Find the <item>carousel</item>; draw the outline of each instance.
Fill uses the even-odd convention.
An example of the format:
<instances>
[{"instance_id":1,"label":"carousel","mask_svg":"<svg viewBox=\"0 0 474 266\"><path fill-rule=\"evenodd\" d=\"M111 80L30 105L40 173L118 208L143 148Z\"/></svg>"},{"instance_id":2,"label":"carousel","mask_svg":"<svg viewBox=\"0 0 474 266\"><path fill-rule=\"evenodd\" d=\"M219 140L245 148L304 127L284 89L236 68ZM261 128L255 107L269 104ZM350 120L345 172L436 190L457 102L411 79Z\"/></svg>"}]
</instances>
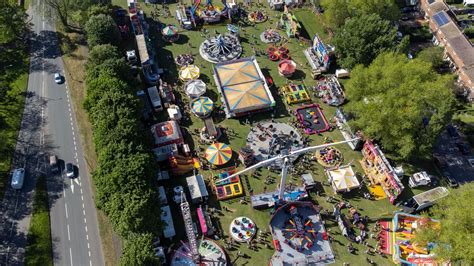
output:
<instances>
[{"instance_id":1,"label":"carousel","mask_svg":"<svg viewBox=\"0 0 474 266\"><path fill-rule=\"evenodd\" d=\"M192 54L180 54L175 57L175 61L176 65L180 67L184 67L190 65L192 65L194 62L194 58Z\"/></svg>"},{"instance_id":2,"label":"carousel","mask_svg":"<svg viewBox=\"0 0 474 266\"><path fill-rule=\"evenodd\" d=\"M207 86L206 85L203 81L199 79L194 79L196 80L191 80L186 83L185 88L185 92L188 97L192 98L196 98L201 96L204 94L205 94Z\"/></svg>"},{"instance_id":3,"label":"carousel","mask_svg":"<svg viewBox=\"0 0 474 266\"><path fill-rule=\"evenodd\" d=\"M223 35L218 35L205 40L201 45L199 50L201 57L208 61L212 63L216 63L228 61L236 59L240 57L242 53L242 47L237 37L229 34Z\"/></svg>"},{"instance_id":4,"label":"carousel","mask_svg":"<svg viewBox=\"0 0 474 266\"><path fill-rule=\"evenodd\" d=\"M317 162L326 168L331 168L338 167L343 161L343 156L341 152L337 148L333 147L327 147L317 151L315 155L316 155Z\"/></svg>"},{"instance_id":5,"label":"carousel","mask_svg":"<svg viewBox=\"0 0 474 266\"><path fill-rule=\"evenodd\" d=\"M211 164L215 166L218 166L223 165L230 161L232 157L232 150L228 145L224 143L216 142L208 147L205 152L205 157L207 161Z\"/></svg>"},{"instance_id":6,"label":"carousel","mask_svg":"<svg viewBox=\"0 0 474 266\"><path fill-rule=\"evenodd\" d=\"M247 242L251 240L255 235L257 230L257 228L255 224L250 218L244 217L236 217L230 224L229 231L232 238L238 242Z\"/></svg>"},{"instance_id":7,"label":"carousel","mask_svg":"<svg viewBox=\"0 0 474 266\"><path fill-rule=\"evenodd\" d=\"M254 160L258 162L274 157L284 152L298 149L304 146L301 136L296 129L286 123L270 122L265 122L261 123L258 123L252 128L247 137L247 146L253 153ZM269 166L272 168L277 169L281 168L281 161L277 161ZM298 158L295 156L291 158L292 162Z\"/></svg>"},{"instance_id":8,"label":"carousel","mask_svg":"<svg viewBox=\"0 0 474 266\"><path fill-rule=\"evenodd\" d=\"M179 78L183 81L189 81L194 80L199 78L200 74L200 70L197 66L193 65L187 65L189 66L181 67L181 68L179 72Z\"/></svg>"},{"instance_id":9,"label":"carousel","mask_svg":"<svg viewBox=\"0 0 474 266\"><path fill-rule=\"evenodd\" d=\"M164 40L171 43L177 41L179 38L178 29L176 26L172 25L169 25L162 29L162 35Z\"/></svg>"},{"instance_id":10,"label":"carousel","mask_svg":"<svg viewBox=\"0 0 474 266\"><path fill-rule=\"evenodd\" d=\"M260 34L260 38L262 42L267 43L277 43L281 41L281 35L276 30L272 29L267 29Z\"/></svg>"},{"instance_id":11,"label":"carousel","mask_svg":"<svg viewBox=\"0 0 474 266\"><path fill-rule=\"evenodd\" d=\"M205 118L209 116L212 112L214 104L212 100L208 97L200 97L193 99L191 103L191 109L193 113L194 114L198 117L201 118Z\"/></svg>"},{"instance_id":12,"label":"carousel","mask_svg":"<svg viewBox=\"0 0 474 266\"><path fill-rule=\"evenodd\" d=\"M206 265L223 266L228 265L227 257L223 248L219 244L212 240L208 239L201 239L197 241L200 264L196 264L190 251L191 250L190 246L188 242L182 242L174 252L171 257L171 261L170 265L181 265L185 266L190 265Z\"/></svg>"},{"instance_id":13,"label":"carousel","mask_svg":"<svg viewBox=\"0 0 474 266\"><path fill-rule=\"evenodd\" d=\"M248 14L248 20L253 23L261 23L266 21L268 17L264 12L260 11L254 11Z\"/></svg>"}]
</instances>

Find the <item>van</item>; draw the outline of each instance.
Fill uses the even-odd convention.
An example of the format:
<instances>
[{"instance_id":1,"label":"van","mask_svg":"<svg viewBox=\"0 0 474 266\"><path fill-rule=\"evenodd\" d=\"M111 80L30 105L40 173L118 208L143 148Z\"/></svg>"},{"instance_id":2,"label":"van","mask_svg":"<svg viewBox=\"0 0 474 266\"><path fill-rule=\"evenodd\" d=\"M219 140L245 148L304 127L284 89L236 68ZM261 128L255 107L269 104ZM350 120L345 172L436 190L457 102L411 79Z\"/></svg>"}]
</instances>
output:
<instances>
[{"instance_id":1,"label":"van","mask_svg":"<svg viewBox=\"0 0 474 266\"><path fill-rule=\"evenodd\" d=\"M56 155L51 155L49 158L49 163L51 172L54 173L58 173L59 171L58 159Z\"/></svg>"},{"instance_id":2,"label":"van","mask_svg":"<svg viewBox=\"0 0 474 266\"><path fill-rule=\"evenodd\" d=\"M25 169L23 168L18 168L13 171L11 186L12 188L17 190L22 189L24 181L25 171Z\"/></svg>"},{"instance_id":3,"label":"van","mask_svg":"<svg viewBox=\"0 0 474 266\"><path fill-rule=\"evenodd\" d=\"M148 95L155 111L158 112L163 110L162 102L160 96L160 95L156 86L152 86L147 89Z\"/></svg>"}]
</instances>

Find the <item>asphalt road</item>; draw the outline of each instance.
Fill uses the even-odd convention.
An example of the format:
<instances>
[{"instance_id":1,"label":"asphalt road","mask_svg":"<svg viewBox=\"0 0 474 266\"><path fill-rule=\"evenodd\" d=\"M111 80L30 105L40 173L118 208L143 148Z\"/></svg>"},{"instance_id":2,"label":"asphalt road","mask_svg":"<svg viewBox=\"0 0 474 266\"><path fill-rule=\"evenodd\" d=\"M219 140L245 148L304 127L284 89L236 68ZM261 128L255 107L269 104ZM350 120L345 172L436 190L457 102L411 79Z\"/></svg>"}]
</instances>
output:
<instances>
[{"instance_id":1,"label":"asphalt road","mask_svg":"<svg viewBox=\"0 0 474 266\"><path fill-rule=\"evenodd\" d=\"M14 167L24 166L26 170L24 188L18 192L8 187L0 209L1 219L0 223L0 265L22 265L24 260L24 251L30 218L32 198L37 176L46 173L50 203L51 230L53 242L54 265L104 265L102 250L98 227L96 210L92 197L90 176L86 167L67 82L57 85L53 77L55 72L62 72L63 66L54 25L44 18L42 8L33 7L29 9L32 25L30 71L27 96L19 138L14 159ZM57 154L62 171L66 162L72 162L76 166L76 178L66 178L64 173L52 174L49 170L48 156L52 154Z\"/></svg>"}]
</instances>

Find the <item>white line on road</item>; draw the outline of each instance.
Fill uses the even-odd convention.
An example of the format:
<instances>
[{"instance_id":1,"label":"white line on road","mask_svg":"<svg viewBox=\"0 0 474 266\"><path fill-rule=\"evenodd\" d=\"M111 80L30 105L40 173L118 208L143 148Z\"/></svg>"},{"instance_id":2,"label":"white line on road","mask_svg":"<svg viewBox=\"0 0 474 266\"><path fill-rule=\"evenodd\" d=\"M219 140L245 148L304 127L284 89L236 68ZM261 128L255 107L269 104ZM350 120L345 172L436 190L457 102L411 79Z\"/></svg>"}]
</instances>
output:
<instances>
[{"instance_id":1,"label":"white line on road","mask_svg":"<svg viewBox=\"0 0 474 266\"><path fill-rule=\"evenodd\" d=\"M90 250L90 245L88 241L87 245L89 250Z\"/></svg>"},{"instance_id":2,"label":"white line on road","mask_svg":"<svg viewBox=\"0 0 474 266\"><path fill-rule=\"evenodd\" d=\"M70 258L71 266L73 266L72 253L72 248L71 247L69 248Z\"/></svg>"},{"instance_id":3,"label":"white line on road","mask_svg":"<svg viewBox=\"0 0 474 266\"><path fill-rule=\"evenodd\" d=\"M83 202L82 205L83 209L85 209L85 206Z\"/></svg>"},{"instance_id":4,"label":"white line on road","mask_svg":"<svg viewBox=\"0 0 474 266\"><path fill-rule=\"evenodd\" d=\"M68 214L67 203L65 203L65 207L66 219L68 219Z\"/></svg>"},{"instance_id":5,"label":"white line on road","mask_svg":"<svg viewBox=\"0 0 474 266\"><path fill-rule=\"evenodd\" d=\"M83 193L82 188L80 188L80 191L82 195Z\"/></svg>"},{"instance_id":6,"label":"white line on road","mask_svg":"<svg viewBox=\"0 0 474 266\"><path fill-rule=\"evenodd\" d=\"M89 265L92 266L92 261L90 259L89 263L90 261ZM90 257L90 256L89 255L89 257Z\"/></svg>"},{"instance_id":7,"label":"white line on road","mask_svg":"<svg viewBox=\"0 0 474 266\"><path fill-rule=\"evenodd\" d=\"M86 234L86 238L88 242L89 239L88 234Z\"/></svg>"},{"instance_id":8,"label":"white line on road","mask_svg":"<svg viewBox=\"0 0 474 266\"><path fill-rule=\"evenodd\" d=\"M87 225L86 224L85 228L86 234L88 231Z\"/></svg>"},{"instance_id":9,"label":"white line on road","mask_svg":"<svg viewBox=\"0 0 474 266\"><path fill-rule=\"evenodd\" d=\"M91 257L91 252L89 250L88 255L89 253L89 257Z\"/></svg>"},{"instance_id":10,"label":"white line on road","mask_svg":"<svg viewBox=\"0 0 474 266\"><path fill-rule=\"evenodd\" d=\"M77 151L77 146L74 146L75 151Z\"/></svg>"},{"instance_id":11,"label":"white line on road","mask_svg":"<svg viewBox=\"0 0 474 266\"><path fill-rule=\"evenodd\" d=\"M85 215L85 210L83 210L83 214L85 217L86 213Z\"/></svg>"},{"instance_id":12,"label":"white line on road","mask_svg":"<svg viewBox=\"0 0 474 266\"><path fill-rule=\"evenodd\" d=\"M70 233L70 229L69 224L67 224L68 238L69 241L71 241Z\"/></svg>"},{"instance_id":13,"label":"white line on road","mask_svg":"<svg viewBox=\"0 0 474 266\"><path fill-rule=\"evenodd\" d=\"M87 221L85 217L84 219L84 223L87 224Z\"/></svg>"},{"instance_id":14,"label":"white line on road","mask_svg":"<svg viewBox=\"0 0 474 266\"><path fill-rule=\"evenodd\" d=\"M81 200L84 201L83 195L81 195Z\"/></svg>"}]
</instances>

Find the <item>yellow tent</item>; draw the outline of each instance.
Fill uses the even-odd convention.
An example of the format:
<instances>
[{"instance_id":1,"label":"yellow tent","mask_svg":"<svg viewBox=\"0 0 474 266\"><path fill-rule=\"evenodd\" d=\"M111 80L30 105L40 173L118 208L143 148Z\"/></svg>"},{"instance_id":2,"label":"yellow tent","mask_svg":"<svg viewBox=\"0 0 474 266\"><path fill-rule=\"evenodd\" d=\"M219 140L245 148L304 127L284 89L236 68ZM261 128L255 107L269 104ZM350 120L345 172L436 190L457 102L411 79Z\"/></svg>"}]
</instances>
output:
<instances>
[{"instance_id":1,"label":"yellow tent","mask_svg":"<svg viewBox=\"0 0 474 266\"><path fill-rule=\"evenodd\" d=\"M197 79L200 75L200 70L197 66L193 65L187 65L189 66L182 67L179 72L179 78L184 81L192 80Z\"/></svg>"},{"instance_id":2,"label":"yellow tent","mask_svg":"<svg viewBox=\"0 0 474 266\"><path fill-rule=\"evenodd\" d=\"M326 170L326 174L328 175L329 182L330 182L335 192L344 192L349 191L352 189L360 187L360 184L351 166L347 165L348 166L342 166L338 168Z\"/></svg>"}]
</instances>

